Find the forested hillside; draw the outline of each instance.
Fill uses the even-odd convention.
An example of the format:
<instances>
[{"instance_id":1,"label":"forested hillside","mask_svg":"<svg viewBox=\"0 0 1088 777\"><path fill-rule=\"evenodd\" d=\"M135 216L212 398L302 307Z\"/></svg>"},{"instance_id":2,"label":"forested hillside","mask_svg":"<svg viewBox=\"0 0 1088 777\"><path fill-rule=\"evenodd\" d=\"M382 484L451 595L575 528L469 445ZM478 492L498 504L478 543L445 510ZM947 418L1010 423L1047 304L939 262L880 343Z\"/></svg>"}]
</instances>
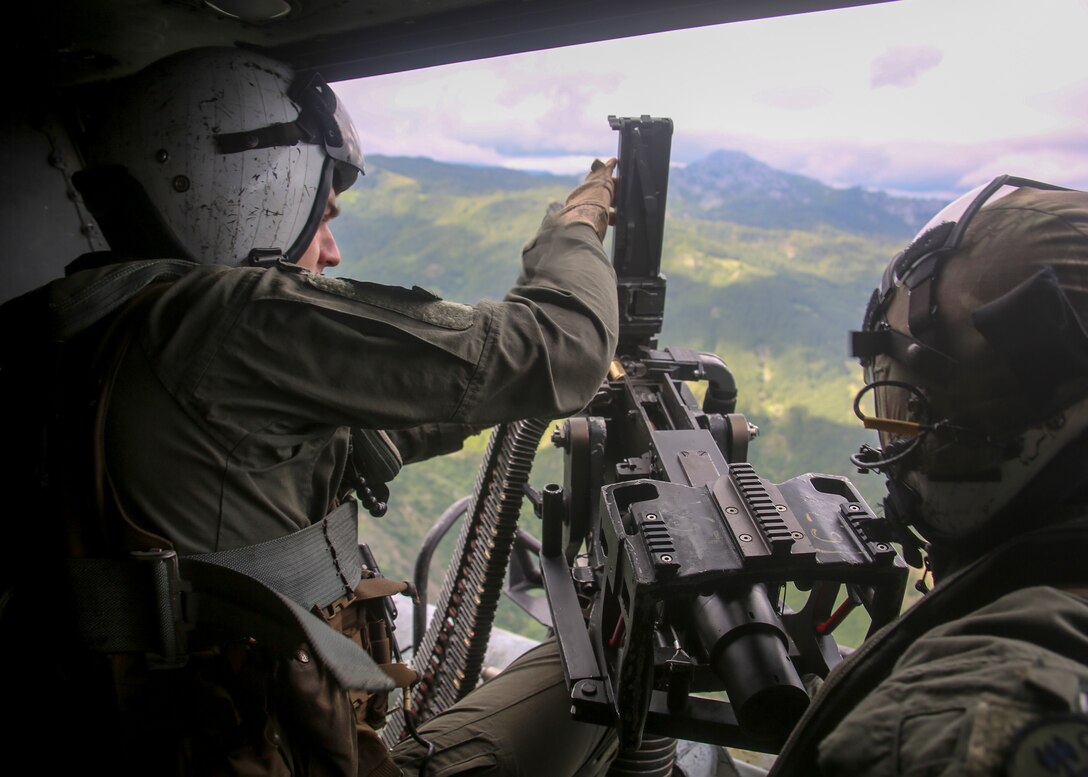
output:
<instances>
[{"instance_id":1,"label":"forested hillside","mask_svg":"<svg viewBox=\"0 0 1088 777\"><path fill-rule=\"evenodd\" d=\"M668 284L664 329L659 344L715 352L731 366L739 388L738 410L761 428L748 457L760 473L778 483L804 471L848 475L875 508L884 488L878 476L856 474L847 457L870 438L851 413L851 401L860 384L860 370L848 356L847 332L859 326L866 302L886 263L943 203L902 199L858 189L835 190L814 180L776 171L738 152L719 152L673 173L670 182L662 269ZM549 201L562 200L579 179L439 163L427 159L370 157L366 176L340 199L342 214L334 226L344 260L333 274L391 284L423 286L448 299L463 302L500 297L516 276L521 245L535 232ZM471 491L485 440L481 435L457 455L408 467L395 484L388 515L369 521L364 529L388 576L409 578L419 542L447 505ZM561 462L545 441L531 480L536 487L561 478ZM431 573L433 587L440 586L444 559L439 555ZM527 510L523 521L532 531L535 520Z\"/></svg>"}]
</instances>

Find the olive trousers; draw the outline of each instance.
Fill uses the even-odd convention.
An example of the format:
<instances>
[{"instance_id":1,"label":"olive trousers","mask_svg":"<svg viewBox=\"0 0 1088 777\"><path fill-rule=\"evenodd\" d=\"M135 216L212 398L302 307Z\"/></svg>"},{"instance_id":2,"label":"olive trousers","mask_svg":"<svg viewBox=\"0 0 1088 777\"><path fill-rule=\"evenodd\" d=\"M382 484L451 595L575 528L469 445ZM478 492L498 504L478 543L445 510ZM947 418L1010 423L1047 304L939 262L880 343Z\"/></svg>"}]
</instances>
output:
<instances>
[{"instance_id":1,"label":"olive trousers","mask_svg":"<svg viewBox=\"0 0 1088 777\"><path fill-rule=\"evenodd\" d=\"M570 698L564 677L556 639L550 639L531 649L461 701L418 727L421 737L435 746L434 754L423 764L427 749L412 738L404 740L393 749L394 760L407 777L424 774L430 777L446 777L450 775L521 775L547 777L595 777L606 773L617 750L617 739L613 729L573 720L570 715Z\"/></svg>"}]
</instances>

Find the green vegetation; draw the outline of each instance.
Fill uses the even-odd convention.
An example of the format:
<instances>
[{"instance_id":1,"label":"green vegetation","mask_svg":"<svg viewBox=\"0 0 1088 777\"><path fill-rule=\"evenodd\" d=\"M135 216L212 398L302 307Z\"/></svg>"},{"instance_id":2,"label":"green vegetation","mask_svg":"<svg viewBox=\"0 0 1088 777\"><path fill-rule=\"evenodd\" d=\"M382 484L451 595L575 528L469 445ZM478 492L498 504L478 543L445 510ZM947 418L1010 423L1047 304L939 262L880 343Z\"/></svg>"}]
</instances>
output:
<instances>
[{"instance_id":1,"label":"green vegetation","mask_svg":"<svg viewBox=\"0 0 1088 777\"><path fill-rule=\"evenodd\" d=\"M672 181L662 270L668 281L665 326L658 343L716 353L731 367L739 389L738 409L761 429L748 456L759 473L777 483L808 471L848 476L871 506L878 507L884 490L881 477L856 474L847 457L871 437L854 418L850 404L861 383L860 369L848 357L847 332L859 326L867 300L889 258L906 243L915 226L900 214L922 219L925 208L872 192L837 193L796 175L774 180L776 196L762 200L750 191L743 207L732 209L714 204L733 200L711 191L713 181L729 177L720 160L701 172L691 165ZM344 260L335 274L388 284L423 286L448 299L466 302L500 297L517 276L521 246L534 233L549 201L561 201L578 179L442 164L429 160L374 157L360 185L343 195L335 230ZM362 531L388 576L410 580L420 541L447 506L471 492L486 441L483 435L472 439L461 453L407 467L394 485L389 513L381 519L367 518ZM561 459L545 438L531 481L535 488L562 478ZM437 599L450 549L458 534L455 526L437 552L430 570L429 601ZM500 611L498 625L536 637L544 632L509 602ZM538 520L526 508L521 524L533 533ZM817 201L821 208L805 212L803 203Z\"/></svg>"}]
</instances>

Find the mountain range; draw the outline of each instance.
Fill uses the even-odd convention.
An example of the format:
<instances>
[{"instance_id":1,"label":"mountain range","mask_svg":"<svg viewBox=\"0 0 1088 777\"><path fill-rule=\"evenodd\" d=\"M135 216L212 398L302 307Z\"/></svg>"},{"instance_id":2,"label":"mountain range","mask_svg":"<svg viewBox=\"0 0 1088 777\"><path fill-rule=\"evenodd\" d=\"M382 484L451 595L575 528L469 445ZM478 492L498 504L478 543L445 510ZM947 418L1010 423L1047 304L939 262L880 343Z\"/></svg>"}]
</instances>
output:
<instances>
[{"instance_id":1,"label":"mountain range","mask_svg":"<svg viewBox=\"0 0 1088 777\"><path fill-rule=\"evenodd\" d=\"M860 187L834 188L815 179L774 169L739 151L719 150L700 161L681 167L670 175L670 189L673 199L669 204L677 213L690 213L706 219L727 221L757 227L813 230L822 226L856 233L911 237L945 204L941 200L895 197L883 192L867 190Z\"/></svg>"},{"instance_id":2,"label":"mountain range","mask_svg":"<svg viewBox=\"0 0 1088 777\"><path fill-rule=\"evenodd\" d=\"M777 170L740 151L718 150L699 161L676 167L670 173L668 211L674 214L764 228L810 230L825 227L864 234L911 237L946 203L938 199L898 197L860 187L836 188L809 177ZM425 183L431 191L468 196L497 191L526 191L549 185L571 188L579 182L579 177L440 162L422 157L392 157L373 155L366 158L372 171L356 185L365 188L379 186L374 173L391 173Z\"/></svg>"}]
</instances>

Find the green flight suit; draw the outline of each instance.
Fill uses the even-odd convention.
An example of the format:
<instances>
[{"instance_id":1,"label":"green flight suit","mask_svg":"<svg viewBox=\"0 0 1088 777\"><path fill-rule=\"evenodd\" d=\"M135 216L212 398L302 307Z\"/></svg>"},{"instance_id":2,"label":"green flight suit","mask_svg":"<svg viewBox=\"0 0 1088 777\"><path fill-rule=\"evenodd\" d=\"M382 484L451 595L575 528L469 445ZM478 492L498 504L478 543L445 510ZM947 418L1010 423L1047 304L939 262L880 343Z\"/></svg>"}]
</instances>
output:
<instances>
[{"instance_id":1,"label":"green flight suit","mask_svg":"<svg viewBox=\"0 0 1088 777\"><path fill-rule=\"evenodd\" d=\"M1083 774L1088 767L1088 739L1077 748L1075 723L1072 750L1049 744L1053 733L1040 729L1042 747L1038 757L1055 760L1051 770L1025 771L1023 762L1015 762L1023 739L1033 761L1038 743L1023 738L1037 720L1060 720L1083 713L1088 684L1088 598L1088 590L1078 593L1042 586L1015 591L971 614L931 630L910 647L897 662L890 676L869 694L818 747L821 775L991 777L1033 774ZM1088 725L1081 723L1080 738L1088 734ZM1080 771L1064 770L1075 765Z\"/></svg>"},{"instance_id":2,"label":"green flight suit","mask_svg":"<svg viewBox=\"0 0 1088 777\"><path fill-rule=\"evenodd\" d=\"M607 773L619 743L613 729L574 721L570 716L570 695L561 667L557 641L553 638L527 651L504 670L456 704L420 726L420 735L436 748L426 763L426 774L441 777L469 774L479 777L502 777L506 775L529 775L577 777L598 777ZM408 776L417 774L427 748L409 737L393 748L394 758Z\"/></svg>"},{"instance_id":3,"label":"green flight suit","mask_svg":"<svg viewBox=\"0 0 1088 777\"><path fill-rule=\"evenodd\" d=\"M464 431L524 418L560 418L580 410L601 384L616 345L617 327L615 275L594 229L580 224L558 226L548 218L523 250L522 272L503 300L466 305L443 301L421 289L402 289L318 276L286 263L267 269L172 265L168 285L131 312L105 415L104 448L111 498L142 531L164 538L181 556L244 547L297 532L324 517L337 502L348 461L350 427L391 430L413 460L459 448ZM305 653L271 662L241 645L194 656L186 670L140 673L139 702L154 717L183 697L188 706L176 716L188 728L176 765L156 761L156 721L143 745L149 774L361 775L394 773L397 768L375 751L373 735L356 740L351 701ZM66 683L85 676L58 639L36 652L1 637L7 672L35 678L33 666L64 663L60 679L34 681L23 719L5 731L5 741L25 747L52 733L45 721L62 708ZM120 306L124 277L147 263L129 263L79 271L44 288L32 327L49 337L77 326L64 311L97 315L87 301L97 296L112 309ZM112 723L96 715L93 701L72 688L76 705L72 739L110 758ZM32 590L17 587L5 615L26 617L5 634L44 634L58 615L43 612ZM493 730L499 761L516 761L526 719L538 719L520 684L505 685L527 716L499 716L517 728ZM608 730L570 722L554 691L540 713L562 715L559 727L593 743L578 750L597 760ZM562 670L554 651L530 665L531 683L560 688ZM76 745L50 751L50 765L97 763ZM525 764L528 773L556 774L550 761ZM194 754L205 759L195 766L181 763ZM199 749L207 735L216 738L207 749Z\"/></svg>"},{"instance_id":4,"label":"green flight suit","mask_svg":"<svg viewBox=\"0 0 1088 777\"><path fill-rule=\"evenodd\" d=\"M435 422L482 427L523 418L557 418L579 411L598 388L614 350L617 327L615 279L600 242L590 227L544 228L523 252L523 273L503 301L464 305L443 301L421 290L405 290L314 275L285 262L269 270L201 266L171 285L152 306L119 371L106 430L107 460L124 507L151 531L168 537L180 554L207 552L254 544L304 528L328 513L346 465L349 425L380 429L405 429Z\"/></svg>"}]
</instances>

